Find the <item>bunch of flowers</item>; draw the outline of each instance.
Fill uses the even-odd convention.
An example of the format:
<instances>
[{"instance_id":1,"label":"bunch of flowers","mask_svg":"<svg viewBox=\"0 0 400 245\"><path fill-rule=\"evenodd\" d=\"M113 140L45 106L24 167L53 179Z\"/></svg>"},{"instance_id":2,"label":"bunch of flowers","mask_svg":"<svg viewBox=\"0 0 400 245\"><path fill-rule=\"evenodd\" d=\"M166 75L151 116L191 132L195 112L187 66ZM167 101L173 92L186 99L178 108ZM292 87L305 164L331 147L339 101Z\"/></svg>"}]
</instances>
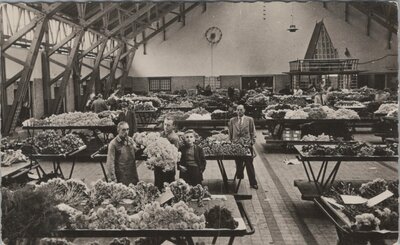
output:
<instances>
[{"instance_id":1,"label":"bunch of flowers","mask_svg":"<svg viewBox=\"0 0 400 245\"><path fill-rule=\"evenodd\" d=\"M109 117L104 118L100 118L97 113L89 112L70 112L57 115L53 115L42 120L30 120L30 124L34 126L103 126L114 125L113 121Z\"/></svg>"},{"instance_id":2,"label":"bunch of flowers","mask_svg":"<svg viewBox=\"0 0 400 245\"><path fill-rule=\"evenodd\" d=\"M342 142L337 145L333 146L326 146L314 144L315 145L306 145L301 148L303 152L309 155L316 155L320 156L329 155L354 156L394 156L396 152L391 149L397 148L397 144L389 144L385 146L373 145L369 145L365 143L357 142L353 143L346 143Z\"/></svg>"},{"instance_id":3,"label":"bunch of flowers","mask_svg":"<svg viewBox=\"0 0 400 245\"><path fill-rule=\"evenodd\" d=\"M115 122L116 121L117 121L119 114L123 111L119 110L113 111L107 110L105 111L101 111L103 112L98 113L98 117L101 118L109 118Z\"/></svg>"},{"instance_id":4,"label":"bunch of flowers","mask_svg":"<svg viewBox=\"0 0 400 245\"><path fill-rule=\"evenodd\" d=\"M371 213L365 213L355 216L356 221L355 224L358 230L364 231L377 230L380 224L380 220L377 218Z\"/></svg>"},{"instance_id":5,"label":"bunch of flowers","mask_svg":"<svg viewBox=\"0 0 400 245\"><path fill-rule=\"evenodd\" d=\"M210 113L206 114L201 114L193 113L195 114L190 114L190 116L185 120L211 120L212 118L211 119L211 115Z\"/></svg>"},{"instance_id":6,"label":"bunch of flowers","mask_svg":"<svg viewBox=\"0 0 400 245\"><path fill-rule=\"evenodd\" d=\"M305 106L304 111L308 113L308 118L311 119L323 119L327 118L327 114L322 107L314 106L312 107L306 107Z\"/></svg>"},{"instance_id":7,"label":"bunch of flowers","mask_svg":"<svg viewBox=\"0 0 400 245\"><path fill-rule=\"evenodd\" d=\"M162 113L157 120L159 122L163 122L166 117L171 118L175 121L180 121L185 120L190 116L185 113L185 112L178 110L166 110L168 111L163 111Z\"/></svg>"},{"instance_id":8,"label":"bunch of flowers","mask_svg":"<svg viewBox=\"0 0 400 245\"><path fill-rule=\"evenodd\" d=\"M75 245L75 243L70 242L64 239L58 238L44 238L40 239L40 245Z\"/></svg>"},{"instance_id":9,"label":"bunch of flowers","mask_svg":"<svg viewBox=\"0 0 400 245\"><path fill-rule=\"evenodd\" d=\"M227 208L216 205L205 213L206 221L206 227L209 228L219 229L223 228L234 229L238 226L238 222L233 218L231 212Z\"/></svg>"},{"instance_id":10,"label":"bunch of flowers","mask_svg":"<svg viewBox=\"0 0 400 245\"><path fill-rule=\"evenodd\" d=\"M83 212L69 205L64 203L61 203L56 206L58 210L64 213L68 218L67 225L66 223L67 228L76 229L87 229L89 225L89 216L84 214Z\"/></svg>"},{"instance_id":11,"label":"bunch of flowers","mask_svg":"<svg viewBox=\"0 0 400 245\"><path fill-rule=\"evenodd\" d=\"M360 193L363 197L370 198L371 198L383 192L387 189L388 183L386 180L379 178L378 178L366 183L363 183L359 189Z\"/></svg>"},{"instance_id":12,"label":"bunch of flowers","mask_svg":"<svg viewBox=\"0 0 400 245\"><path fill-rule=\"evenodd\" d=\"M269 101L269 97L261 93L256 93L256 91L254 95L248 95L248 98L245 103L248 106L264 106L268 105Z\"/></svg>"},{"instance_id":13,"label":"bunch of flowers","mask_svg":"<svg viewBox=\"0 0 400 245\"><path fill-rule=\"evenodd\" d=\"M380 228L391 230L397 230L398 226L397 227L399 217L398 212L390 210L389 208L384 208L382 209L378 208L372 213L379 219L380 223Z\"/></svg>"},{"instance_id":14,"label":"bunch of flowers","mask_svg":"<svg viewBox=\"0 0 400 245\"><path fill-rule=\"evenodd\" d=\"M135 94L127 94L129 95L125 95L118 99L118 102L121 103L126 103L130 106L131 106L138 102L151 102L154 107L160 107L162 104L161 100L159 98L155 97L136 96Z\"/></svg>"},{"instance_id":15,"label":"bunch of flowers","mask_svg":"<svg viewBox=\"0 0 400 245\"><path fill-rule=\"evenodd\" d=\"M389 117L393 117L397 118L398 116L398 109L395 109L391 111L386 115Z\"/></svg>"},{"instance_id":16,"label":"bunch of flowers","mask_svg":"<svg viewBox=\"0 0 400 245\"><path fill-rule=\"evenodd\" d=\"M182 101L179 103L168 103L170 104L166 105L166 108L191 108L193 107L193 103L189 101Z\"/></svg>"},{"instance_id":17,"label":"bunch of flowers","mask_svg":"<svg viewBox=\"0 0 400 245\"><path fill-rule=\"evenodd\" d=\"M229 142L230 140L229 135L227 134L221 133L217 133L219 134L215 134L208 137L209 140L219 142Z\"/></svg>"},{"instance_id":18,"label":"bunch of flowers","mask_svg":"<svg viewBox=\"0 0 400 245\"><path fill-rule=\"evenodd\" d=\"M28 157L23 154L21 150L5 150L4 152L2 151L0 152L1 166L9 166L13 164L21 162L25 162L29 160Z\"/></svg>"},{"instance_id":19,"label":"bunch of flowers","mask_svg":"<svg viewBox=\"0 0 400 245\"><path fill-rule=\"evenodd\" d=\"M54 178L56 179L51 179L46 182L40 184L35 186L35 191L44 191L48 193L54 201L59 202L63 202L69 205L73 206L77 206L82 204L89 200L89 190L85 183L81 182L83 181L73 179L65 180L58 178Z\"/></svg>"},{"instance_id":20,"label":"bunch of flowers","mask_svg":"<svg viewBox=\"0 0 400 245\"><path fill-rule=\"evenodd\" d=\"M288 111L291 111L288 109L281 109L277 110L268 110L267 112L267 109L264 113L266 119L270 118L277 119L283 119Z\"/></svg>"},{"instance_id":21,"label":"bunch of flowers","mask_svg":"<svg viewBox=\"0 0 400 245\"><path fill-rule=\"evenodd\" d=\"M282 110L286 109L291 110L295 110L300 109L300 106L291 104L287 104L277 103L278 104L273 104L266 107L265 111L272 110Z\"/></svg>"},{"instance_id":22,"label":"bunch of flowers","mask_svg":"<svg viewBox=\"0 0 400 245\"><path fill-rule=\"evenodd\" d=\"M201 141L199 145L203 150L205 155L208 156L244 156L248 154L249 152L248 148L244 144L248 142L237 142L223 141L219 141L213 138L213 136L211 136ZM222 140L226 140L223 137Z\"/></svg>"},{"instance_id":23,"label":"bunch of flowers","mask_svg":"<svg viewBox=\"0 0 400 245\"><path fill-rule=\"evenodd\" d=\"M160 138L155 141L150 143L146 148L143 153L148 157L145 163L149 169L154 169L156 166L161 168L165 171L169 171L175 169L176 164L180 160L181 154L176 147L172 144L165 138Z\"/></svg>"},{"instance_id":24,"label":"bunch of flowers","mask_svg":"<svg viewBox=\"0 0 400 245\"><path fill-rule=\"evenodd\" d=\"M232 111L233 112L229 111L216 110L211 113L211 119L215 120L220 119L229 119L233 117L237 116L237 113Z\"/></svg>"},{"instance_id":25,"label":"bunch of flowers","mask_svg":"<svg viewBox=\"0 0 400 245\"><path fill-rule=\"evenodd\" d=\"M336 102L334 106L337 107L363 107L364 105L358 101L339 101L337 102Z\"/></svg>"},{"instance_id":26,"label":"bunch of flowers","mask_svg":"<svg viewBox=\"0 0 400 245\"><path fill-rule=\"evenodd\" d=\"M164 102L168 102L177 100L179 97L179 95L170 94L165 92L154 92L156 93L150 92L148 95L148 96L153 97L157 97Z\"/></svg>"},{"instance_id":27,"label":"bunch of flowers","mask_svg":"<svg viewBox=\"0 0 400 245\"><path fill-rule=\"evenodd\" d=\"M145 206L144 210L137 214L133 215L128 218L129 223L129 227L133 229L170 229L174 230L189 229L205 229L205 219L204 215L199 216L195 214L194 210L188 207L184 202L180 201L172 206L161 207L158 202L154 202Z\"/></svg>"},{"instance_id":28,"label":"bunch of flowers","mask_svg":"<svg viewBox=\"0 0 400 245\"><path fill-rule=\"evenodd\" d=\"M329 192L324 195L334 198L336 202L344 206L343 212L354 224L352 228L356 230L362 230L366 231L387 229L393 231L398 230L398 181L386 181L382 179L375 179L375 180L362 184L360 188L351 182L338 182L332 186ZM354 205L344 205L341 195L357 195L368 199L380 194L388 189L395 195L379 203L372 207L368 207L366 204Z\"/></svg>"},{"instance_id":29,"label":"bunch of flowers","mask_svg":"<svg viewBox=\"0 0 400 245\"><path fill-rule=\"evenodd\" d=\"M135 143L139 145L143 148L147 147L150 144L156 141L160 138L161 138L160 133L156 132L136 132L133 136L133 141L134 139Z\"/></svg>"},{"instance_id":30,"label":"bunch of flowers","mask_svg":"<svg viewBox=\"0 0 400 245\"><path fill-rule=\"evenodd\" d=\"M317 136L311 135L309 134L302 137L302 141L329 141L331 140L331 136L327 135L326 136L323 132L323 134Z\"/></svg>"},{"instance_id":31,"label":"bunch of flowers","mask_svg":"<svg viewBox=\"0 0 400 245\"><path fill-rule=\"evenodd\" d=\"M158 188L151 183L141 181L137 183L137 185L130 184L129 187L133 189L135 191L136 197L133 203L132 207L134 212L136 213L143 209L146 204L154 202L160 195Z\"/></svg>"},{"instance_id":32,"label":"bunch of flowers","mask_svg":"<svg viewBox=\"0 0 400 245\"><path fill-rule=\"evenodd\" d=\"M135 106L134 107L135 111L156 111L157 109L158 108L154 107L151 101L148 101L144 102L135 102Z\"/></svg>"},{"instance_id":33,"label":"bunch of flowers","mask_svg":"<svg viewBox=\"0 0 400 245\"><path fill-rule=\"evenodd\" d=\"M359 115L354 110L346 109L340 108L342 109L335 110L327 106L323 106L316 104L312 104L302 109L308 113L308 118L311 119L360 119Z\"/></svg>"},{"instance_id":34,"label":"bunch of flowers","mask_svg":"<svg viewBox=\"0 0 400 245\"><path fill-rule=\"evenodd\" d=\"M210 197L211 196L209 192L207 187L203 187L203 186L199 184L195 186L188 185L183 179L179 179L169 184L165 184L165 187L170 189L174 196L173 201L175 203L182 201L187 202L193 200L197 200L199 205L199 206L203 206L202 200L206 197Z\"/></svg>"},{"instance_id":35,"label":"bunch of flowers","mask_svg":"<svg viewBox=\"0 0 400 245\"><path fill-rule=\"evenodd\" d=\"M287 119L307 119L309 115L308 113L300 109L298 110L291 110L287 111L284 118Z\"/></svg>"},{"instance_id":36,"label":"bunch of flowers","mask_svg":"<svg viewBox=\"0 0 400 245\"><path fill-rule=\"evenodd\" d=\"M336 117L336 111L333 109L327 106L322 106L321 108L324 112L326 114L326 118L329 119L335 119Z\"/></svg>"},{"instance_id":37,"label":"bunch of flowers","mask_svg":"<svg viewBox=\"0 0 400 245\"><path fill-rule=\"evenodd\" d=\"M305 107L307 104L306 98L302 96L286 95L274 95L271 99L271 103L278 103L287 104L296 105L300 107Z\"/></svg>"},{"instance_id":38,"label":"bunch of flowers","mask_svg":"<svg viewBox=\"0 0 400 245\"><path fill-rule=\"evenodd\" d=\"M371 88L359 88L361 89L347 90L337 91L333 91L328 93L328 99L332 105L337 101L357 101L361 102L370 101L374 100L374 97L376 93L376 90Z\"/></svg>"},{"instance_id":39,"label":"bunch of flowers","mask_svg":"<svg viewBox=\"0 0 400 245\"><path fill-rule=\"evenodd\" d=\"M87 228L92 229L116 229L125 230L129 228L129 216L125 208L123 207L116 208L116 207L110 204L103 208L101 207L94 211L89 215L87 219L89 224Z\"/></svg>"},{"instance_id":40,"label":"bunch of flowers","mask_svg":"<svg viewBox=\"0 0 400 245\"><path fill-rule=\"evenodd\" d=\"M374 112L377 114L386 114L396 109L398 109L398 104L390 103L386 103L388 104L384 104L380 105L379 109L376 111Z\"/></svg>"},{"instance_id":41,"label":"bunch of flowers","mask_svg":"<svg viewBox=\"0 0 400 245\"><path fill-rule=\"evenodd\" d=\"M360 119L358 113L353 110L341 108L342 109L338 109L335 113L335 118L338 119Z\"/></svg>"},{"instance_id":42,"label":"bunch of flowers","mask_svg":"<svg viewBox=\"0 0 400 245\"><path fill-rule=\"evenodd\" d=\"M53 130L46 130L33 137L28 139L28 142L37 147L39 152L45 154L63 154L71 152L80 148L85 145L81 138L74 134L68 134L64 136L60 134Z\"/></svg>"},{"instance_id":43,"label":"bunch of flowers","mask_svg":"<svg viewBox=\"0 0 400 245\"><path fill-rule=\"evenodd\" d=\"M193 106L198 107L202 107L225 108L232 104L232 101L226 96L215 93L210 96L198 95L191 97L185 98L189 101L193 103Z\"/></svg>"},{"instance_id":44,"label":"bunch of flowers","mask_svg":"<svg viewBox=\"0 0 400 245\"><path fill-rule=\"evenodd\" d=\"M111 204L112 204L116 205L120 203L125 199L135 199L136 195L135 190L121 183L110 182L106 182L101 180L98 180L93 186L90 193L92 202L96 205L100 204L105 200L109 200Z\"/></svg>"},{"instance_id":45,"label":"bunch of flowers","mask_svg":"<svg viewBox=\"0 0 400 245\"><path fill-rule=\"evenodd\" d=\"M24 141L19 138L13 138L5 137L3 136L0 140L0 146L1 150L6 150L11 149L15 150L20 148L23 144Z\"/></svg>"},{"instance_id":46,"label":"bunch of flowers","mask_svg":"<svg viewBox=\"0 0 400 245\"><path fill-rule=\"evenodd\" d=\"M185 113L185 114L189 116L193 114L197 114L202 115L210 114L207 110L201 107L199 107L194 109L193 109Z\"/></svg>"}]
</instances>

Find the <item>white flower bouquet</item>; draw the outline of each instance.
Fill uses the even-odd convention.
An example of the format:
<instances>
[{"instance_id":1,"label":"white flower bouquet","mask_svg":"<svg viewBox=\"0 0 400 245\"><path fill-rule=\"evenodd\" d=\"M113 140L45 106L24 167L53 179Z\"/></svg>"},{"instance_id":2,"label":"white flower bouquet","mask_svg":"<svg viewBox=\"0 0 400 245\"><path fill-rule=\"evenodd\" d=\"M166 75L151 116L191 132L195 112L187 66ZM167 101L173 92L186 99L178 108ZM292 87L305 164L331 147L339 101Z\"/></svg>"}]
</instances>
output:
<instances>
[{"instance_id":1,"label":"white flower bouquet","mask_svg":"<svg viewBox=\"0 0 400 245\"><path fill-rule=\"evenodd\" d=\"M139 145L143 148L147 147L150 143L157 141L161 136L160 137L160 133L156 132L142 132L140 133L136 133L133 135L133 139L135 142L135 143Z\"/></svg>"},{"instance_id":2,"label":"white flower bouquet","mask_svg":"<svg viewBox=\"0 0 400 245\"><path fill-rule=\"evenodd\" d=\"M159 138L148 145L144 151L148 158L146 164L149 169L154 169L154 167L158 167L162 168L164 172L169 171L175 169L175 166L180 159L181 155L177 148L166 139L164 138Z\"/></svg>"},{"instance_id":3,"label":"white flower bouquet","mask_svg":"<svg viewBox=\"0 0 400 245\"><path fill-rule=\"evenodd\" d=\"M287 111L284 118L287 119L307 119L308 117L308 113L302 110L291 110Z\"/></svg>"}]
</instances>

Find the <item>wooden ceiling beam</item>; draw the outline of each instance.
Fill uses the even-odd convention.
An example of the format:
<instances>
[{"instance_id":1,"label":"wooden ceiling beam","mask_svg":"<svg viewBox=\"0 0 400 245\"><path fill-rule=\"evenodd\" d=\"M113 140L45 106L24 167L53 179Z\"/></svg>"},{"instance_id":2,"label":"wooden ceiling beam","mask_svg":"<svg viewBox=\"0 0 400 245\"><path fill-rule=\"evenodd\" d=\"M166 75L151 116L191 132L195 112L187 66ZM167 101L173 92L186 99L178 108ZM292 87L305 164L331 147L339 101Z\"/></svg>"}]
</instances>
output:
<instances>
[{"instance_id":1,"label":"wooden ceiling beam","mask_svg":"<svg viewBox=\"0 0 400 245\"><path fill-rule=\"evenodd\" d=\"M180 5L173 3L175 4L171 4L163 9L160 9L161 12L155 16L158 16L159 19L155 19L151 21L156 21L170 13L173 10L179 6ZM126 40L128 40L132 39L143 32L146 28L147 29L150 24L146 25L148 26L142 25L141 27L127 35ZM136 44L135 46L137 46Z\"/></svg>"},{"instance_id":2,"label":"wooden ceiling beam","mask_svg":"<svg viewBox=\"0 0 400 245\"><path fill-rule=\"evenodd\" d=\"M112 3L106 6L106 7L96 14L83 23L82 24L87 27L90 26L95 23L99 20L105 15L118 8L119 7L119 3Z\"/></svg>"},{"instance_id":3,"label":"wooden ceiling beam","mask_svg":"<svg viewBox=\"0 0 400 245\"><path fill-rule=\"evenodd\" d=\"M163 20L163 25L156 31L147 36L144 40L142 40L135 45L138 47L142 44L147 42L152 38L158 34L158 33L163 32L165 33L166 28L170 26L177 21L178 21L179 17L180 16L176 16L173 18L165 23L165 18L161 19ZM195 3L185 9L183 13L186 14L201 4L199 3Z\"/></svg>"},{"instance_id":4,"label":"wooden ceiling beam","mask_svg":"<svg viewBox=\"0 0 400 245\"><path fill-rule=\"evenodd\" d=\"M376 22L386 28L393 33L397 34L397 29L398 27L393 24L395 23L388 24L386 21L374 14L372 14L371 18ZM350 6L351 6L356 9L362 13L363 13L368 16L368 12L365 6L362 6L361 4L353 2L349 2Z\"/></svg>"}]
</instances>

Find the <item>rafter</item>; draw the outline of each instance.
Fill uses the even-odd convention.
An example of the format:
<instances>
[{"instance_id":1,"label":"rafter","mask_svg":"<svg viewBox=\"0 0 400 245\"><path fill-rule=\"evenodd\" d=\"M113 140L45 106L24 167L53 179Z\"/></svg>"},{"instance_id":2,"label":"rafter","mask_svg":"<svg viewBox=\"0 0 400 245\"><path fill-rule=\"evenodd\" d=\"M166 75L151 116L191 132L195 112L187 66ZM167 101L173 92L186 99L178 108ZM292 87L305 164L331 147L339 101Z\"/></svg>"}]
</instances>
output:
<instances>
[{"instance_id":1,"label":"rafter","mask_svg":"<svg viewBox=\"0 0 400 245\"><path fill-rule=\"evenodd\" d=\"M14 62L23 66L25 65L25 62L19 59L4 52L4 57Z\"/></svg>"},{"instance_id":2,"label":"rafter","mask_svg":"<svg viewBox=\"0 0 400 245\"><path fill-rule=\"evenodd\" d=\"M107 32L106 36L101 38L94 43L80 55L80 58L82 58L95 48L99 46L102 42L106 41L108 38L109 37L116 34L122 29L126 27L131 24L131 23L137 19L147 11L153 7L154 5L152 2L151 4L147 4L146 7L141 8L138 12L131 16L122 23L117 27L112 30Z\"/></svg>"},{"instance_id":3,"label":"rafter","mask_svg":"<svg viewBox=\"0 0 400 245\"><path fill-rule=\"evenodd\" d=\"M177 4L175 3L173 4L171 4L167 7L161 10L162 11L158 14L159 18L159 19L167 15L169 13L180 5ZM146 25L143 25L139 28L136 30L132 32L128 35L126 36L126 40L128 40L132 39L138 35L139 34L143 32L150 24ZM151 21L157 21L158 19L155 19Z\"/></svg>"},{"instance_id":4,"label":"rafter","mask_svg":"<svg viewBox=\"0 0 400 245\"><path fill-rule=\"evenodd\" d=\"M20 78L21 78L23 70L22 72L22 70L17 73L11 78L4 83L4 84L6 88L8 87L15 82Z\"/></svg>"},{"instance_id":5,"label":"rafter","mask_svg":"<svg viewBox=\"0 0 400 245\"><path fill-rule=\"evenodd\" d=\"M85 26L89 26L93 24L99 20L105 15L109 13L118 8L119 4L117 3L112 3L108 5L103 9L83 23L81 23Z\"/></svg>"},{"instance_id":6,"label":"rafter","mask_svg":"<svg viewBox=\"0 0 400 245\"><path fill-rule=\"evenodd\" d=\"M73 32L62 40L62 41L58 43L49 51L48 55L51 56L53 54L59 49L70 41L75 37L78 32L79 31L73 31Z\"/></svg>"},{"instance_id":7,"label":"rafter","mask_svg":"<svg viewBox=\"0 0 400 245\"><path fill-rule=\"evenodd\" d=\"M163 18L163 25L156 31L147 36L145 39L140 41L141 42L136 43L137 48L138 47L142 44L148 42L148 41L159 33L161 32L165 32L166 28L170 26L174 23L178 21L179 17L180 16L176 16L170 20L166 23L164 22L165 20L165 18ZM199 3L195 3L185 9L183 13L186 14L201 4Z\"/></svg>"},{"instance_id":8,"label":"rafter","mask_svg":"<svg viewBox=\"0 0 400 245\"><path fill-rule=\"evenodd\" d=\"M50 58L48 58L49 61L61 67L65 68L67 65L60 62L54 59Z\"/></svg>"},{"instance_id":9,"label":"rafter","mask_svg":"<svg viewBox=\"0 0 400 245\"><path fill-rule=\"evenodd\" d=\"M5 51L6 50L10 47L17 41L22 37L35 28L38 23L44 20L44 16L37 16L27 25L25 26L16 33L15 33L2 45L2 49Z\"/></svg>"},{"instance_id":10,"label":"rafter","mask_svg":"<svg viewBox=\"0 0 400 245\"><path fill-rule=\"evenodd\" d=\"M75 28L83 28L83 26L81 24L74 21L68 19L60 15L56 14L52 16L53 19L63 23L65 23ZM43 12L41 10L37 9L25 4L21 3L16 3L12 5L14 5L27 10L33 12L37 14L43 14ZM87 31L99 36L105 37L107 36L103 33L99 32L99 31L89 27L86 28ZM124 42L125 41L116 37L106 37L117 41L122 41ZM132 46L134 46L128 43L127 43L128 45Z\"/></svg>"},{"instance_id":11,"label":"rafter","mask_svg":"<svg viewBox=\"0 0 400 245\"><path fill-rule=\"evenodd\" d=\"M389 24L384 20L383 20L376 15L374 14L372 14L371 18L376 22L386 28L390 31L395 34L397 34L397 26L394 25L394 23L390 24ZM359 3L353 2L349 2L350 6L365 14L366 15L368 15L368 10L363 6Z\"/></svg>"}]
</instances>

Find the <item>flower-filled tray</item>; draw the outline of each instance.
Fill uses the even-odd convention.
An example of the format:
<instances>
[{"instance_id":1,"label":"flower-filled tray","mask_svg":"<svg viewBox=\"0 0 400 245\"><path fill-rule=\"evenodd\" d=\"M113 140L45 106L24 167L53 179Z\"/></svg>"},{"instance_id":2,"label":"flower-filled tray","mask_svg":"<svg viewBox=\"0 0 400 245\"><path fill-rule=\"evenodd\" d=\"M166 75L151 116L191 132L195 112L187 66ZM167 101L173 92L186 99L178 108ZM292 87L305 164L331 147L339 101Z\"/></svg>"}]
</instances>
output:
<instances>
[{"instance_id":1,"label":"flower-filled tray","mask_svg":"<svg viewBox=\"0 0 400 245\"><path fill-rule=\"evenodd\" d=\"M372 238L397 239L398 233L398 181L376 179L372 181L341 181L332 186L330 190L323 196L315 200L317 204L332 220L338 228L346 232L360 235L360 238ZM343 199L345 195L355 197L362 200L372 200L384 192L389 192L394 194L373 205L369 205L367 201L365 203L351 204L347 203Z\"/></svg>"}]
</instances>

